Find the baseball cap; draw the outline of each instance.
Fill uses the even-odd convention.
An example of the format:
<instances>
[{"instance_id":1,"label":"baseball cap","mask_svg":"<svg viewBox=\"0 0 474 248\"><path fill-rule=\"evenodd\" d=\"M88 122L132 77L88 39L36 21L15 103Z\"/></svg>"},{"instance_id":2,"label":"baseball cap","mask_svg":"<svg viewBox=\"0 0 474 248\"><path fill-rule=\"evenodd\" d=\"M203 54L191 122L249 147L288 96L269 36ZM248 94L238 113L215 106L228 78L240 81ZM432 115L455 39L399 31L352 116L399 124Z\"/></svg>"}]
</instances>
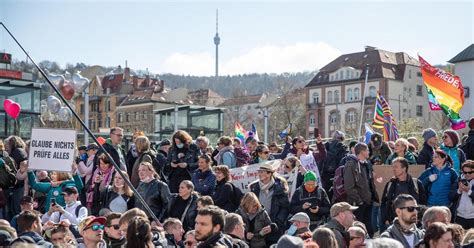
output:
<instances>
[{"instance_id":1,"label":"baseball cap","mask_svg":"<svg viewBox=\"0 0 474 248\"><path fill-rule=\"evenodd\" d=\"M85 230L91 226L92 226L92 224L97 222L103 225L106 223L106 218L104 217L102 217L88 216L79 223L78 227L80 232L84 231Z\"/></svg>"},{"instance_id":2,"label":"baseball cap","mask_svg":"<svg viewBox=\"0 0 474 248\"><path fill-rule=\"evenodd\" d=\"M84 145L80 146L78 148L79 152L81 150L86 150L87 147Z\"/></svg>"},{"instance_id":3,"label":"baseball cap","mask_svg":"<svg viewBox=\"0 0 474 248\"><path fill-rule=\"evenodd\" d=\"M20 204L29 203L34 203L33 198L30 196L23 196L21 199Z\"/></svg>"},{"instance_id":4,"label":"baseball cap","mask_svg":"<svg viewBox=\"0 0 474 248\"><path fill-rule=\"evenodd\" d=\"M98 150L99 148L99 146L94 143L88 145L86 150L88 151L89 150Z\"/></svg>"},{"instance_id":5,"label":"baseball cap","mask_svg":"<svg viewBox=\"0 0 474 248\"><path fill-rule=\"evenodd\" d=\"M306 223L310 223L310 219L308 215L307 214L303 212L300 212L292 216L292 218L288 221L292 222L297 221Z\"/></svg>"},{"instance_id":6,"label":"baseball cap","mask_svg":"<svg viewBox=\"0 0 474 248\"><path fill-rule=\"evenodd\" d=\"M76 187L72 186L71 187L67 187L63 188L62 192L61 194L63 195L68 194L66 195L77 194L78 192L78 191Z\"/></svg>"},{"instance_id":7,"label":"baseball cap","mask_svg":"<svg viewBox=\"0 0 474 248\"><path fill-rule=\"evenodd\" d=\"M171 145L171 143L169 139L166 139L162 140L159 144L159 146Z\"/></svg>"},{"instance_id":8,"label":"baseball cap","mask_svg":"<svg viewBox=\"0 0 474 248\"><path fill-rule=\"evenodd\" d=\"M338 202L331 207L330 212L331 217L334 217L338 215L339 213L350 210L351 211L353 211L359 208L357 207L355 207L346 202Z\"/></svg>"}]
</instances>

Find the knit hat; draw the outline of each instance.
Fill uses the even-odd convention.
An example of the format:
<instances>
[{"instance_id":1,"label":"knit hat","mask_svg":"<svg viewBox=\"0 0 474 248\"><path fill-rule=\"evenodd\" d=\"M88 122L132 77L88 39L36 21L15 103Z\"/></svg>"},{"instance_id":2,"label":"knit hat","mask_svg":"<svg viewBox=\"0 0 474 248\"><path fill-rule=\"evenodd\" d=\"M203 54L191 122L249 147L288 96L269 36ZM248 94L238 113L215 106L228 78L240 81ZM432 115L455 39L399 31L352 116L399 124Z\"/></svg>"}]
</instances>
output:
<instances>
[{"instance_id":1,"label":"knit hat","mask_svg":"<svg viewBox=\"0 0 474 248\"><path fill-rule=\"evenodd\" d=\"M457 132L453 130L448 130L444 131L444 134L449 136L452 141L453 145L453 146L457 146L459 143L459 136Z\"/></svg>"},{"instance_id":2,"label":"knit hat","mask_svg":"<svg viewBox=\"0 0 474 248\"><path fill-rule=\"evenodd\" d=\"M298 237L295 237L287 235L283 235L278 241L278 242L275 247L280 248L297 248L301 247L302 248L304 247L304 243L302 239Z\"/></svg>"},{"instance_id":3,"label":"knit hat","mask_svg":"<svg viewBox=\"0 0 474 248\"><path fill-rule=\"evenodd\" d=\"M432 128L428 128L424 130L423 129L423 133L422 136L424 140L424 142L425 142L431 138L434 137L436 137L436 132Z\"/></svg>"},{"instance_id":4,"label":"knit hat","mask_svg":"<svg viewBox=\"0 0 474 248\"><path fill-rule=\"evenodd\" d=\"M469 120L468 125L469 129L472 129L470 130L474 129L474 117L473 117Z\"/></svg>"},{"instance_id":5,"label":"knit hat","mask_svg":"<svg viewBox=\"0 0 474 248\"><path fill-rule=\"evenodd\" d=\"M307 171L304 176L304 181L305 183L309 181L315 181L317 180L316 175L315 173L311 171Z\"/></svg>"}]
</instances>

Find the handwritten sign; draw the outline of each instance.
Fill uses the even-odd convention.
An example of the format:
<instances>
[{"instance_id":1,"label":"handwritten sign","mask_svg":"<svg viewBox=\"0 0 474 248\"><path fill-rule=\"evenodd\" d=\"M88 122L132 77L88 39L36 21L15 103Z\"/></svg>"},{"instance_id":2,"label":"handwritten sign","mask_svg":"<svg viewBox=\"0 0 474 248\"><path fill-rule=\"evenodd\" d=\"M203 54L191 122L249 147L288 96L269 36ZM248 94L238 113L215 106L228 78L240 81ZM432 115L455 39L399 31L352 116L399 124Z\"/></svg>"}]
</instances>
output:
<instances>
[{"instance_id":1,"label":"handwritten sign","mask_svg":"<svg viewBox=\"0 0 474 248\"><path fill-rule=\"evenodd\" d=\"M53 171L71 171L71 166L73 162L76 143L76 130L71 130L51 129L33 128L32 132L29 153L29 168L32 169L48 170Z\"/></svg>"},{"instance_id":2,"label":"handwritten sign","mask_svg":"<svg viewBox=\"0 0 474 248\"><path fill-rule=\"evenodd\" d=\"M253 182L259 179L258 176L258 170L260 166L265 163L257 163L259 164L254 164L246 166L244 166L236 168L230 170L230 174L232 179L232 183L237 187L239 188L245 193L250 191L248 187ZM271 161L265 162L266 164L270 164L276 172L279 168L282 161L280 160L273 160Z\"/></svg>"},{"instance_id":3,"label":"handwritten sign","mask_svg":"<svg viewBox=\"0 0 474 248\"><path fill-rule=\"evenodd\" d=\"M391 165L374 165L373 168L374 182L376 189L377 192L379 196L379 199L382 199L383 190L388 181L394 176L393 170L393 166ZM409 165L409 168L408 173L413 177L418 178L425 169L425 165Z\"/></svg>"}]
</instances>

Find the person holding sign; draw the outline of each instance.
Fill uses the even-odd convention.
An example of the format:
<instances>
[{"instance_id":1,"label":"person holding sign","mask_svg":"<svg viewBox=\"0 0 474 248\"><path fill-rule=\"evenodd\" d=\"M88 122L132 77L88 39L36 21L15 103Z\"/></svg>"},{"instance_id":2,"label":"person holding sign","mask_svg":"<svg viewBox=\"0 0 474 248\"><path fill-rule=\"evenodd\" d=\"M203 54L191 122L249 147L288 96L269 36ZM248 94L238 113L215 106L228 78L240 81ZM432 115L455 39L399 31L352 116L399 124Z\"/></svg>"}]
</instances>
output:
<instances>
[{"instance_id":1,"label":"person holding sign","mask_svg":"<svg viewBox=\"0 0 474 248\"><path fill-rule=\"evenodd\" d=\"M45 211L49 211L50 207L57 204L64 208L66 204L63 194L63 189L67 187L75 187L78 191L82 190L83 186L82 180L77 173L77 164L73 163L71 173L65 172L61 172L55 171L51 172L51 182L37 182L35 174L32 170L28 171L28 181L31 188L35 190L46 194ZM29 166L27 159L20 164L20 171L27 171Z\"/></svg>"}]
</instances>

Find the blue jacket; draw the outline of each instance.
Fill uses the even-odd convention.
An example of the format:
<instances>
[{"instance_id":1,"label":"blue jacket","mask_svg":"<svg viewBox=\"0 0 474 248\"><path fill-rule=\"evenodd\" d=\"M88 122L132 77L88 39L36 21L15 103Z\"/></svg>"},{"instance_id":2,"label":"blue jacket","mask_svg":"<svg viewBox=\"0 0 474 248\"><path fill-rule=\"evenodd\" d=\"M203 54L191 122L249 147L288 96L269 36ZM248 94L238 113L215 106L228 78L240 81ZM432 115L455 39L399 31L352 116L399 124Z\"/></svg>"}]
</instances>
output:
<instances>
[{"instance_id":1,"label":"blue jacket","mask_svg":"<svg viewBox=\"0 0 474 248\"><path fill-rule=\"evenodd\" d=\"M456 173L460 174L461 167L462 163L464 163L466 159L466 157L464 151L456 146L452 147L448 147L441 143L440 148L448 154L451 158L453 162L453 167L456 172Z\"/></svg>"},{"instance_id":2,"label":"blue jacket","mask_svg":"<svg viewBox=\"0 0 474 248\"><path fill-rule=\"evenodd\" d=\"M210 169L203 172L199 169L196 169L193 174L192 177L192 181L195 187L195 190L201 194L202 195L207 195L212 196L214 193L216 186L216 177L215 175Z\"/></svg>"},{"instance_id":3,"label":"blue jacket","mask_svg":"<svg viewBox=\"0 0 474 248\"><path fill-rule=\"evenodd\" d=\"M458 176L452 167L450 163L446 163L444 167L439 171L436 166L433 165L429 168L424 171L419 178L420 181L422 181L423 185L426 190L428 199L428 206L450 206L453 201L456 197L457 191ZM437 179L433 182L429 181L429 176L433 174L438 174Z\"/></svg>"}]
</instances>

